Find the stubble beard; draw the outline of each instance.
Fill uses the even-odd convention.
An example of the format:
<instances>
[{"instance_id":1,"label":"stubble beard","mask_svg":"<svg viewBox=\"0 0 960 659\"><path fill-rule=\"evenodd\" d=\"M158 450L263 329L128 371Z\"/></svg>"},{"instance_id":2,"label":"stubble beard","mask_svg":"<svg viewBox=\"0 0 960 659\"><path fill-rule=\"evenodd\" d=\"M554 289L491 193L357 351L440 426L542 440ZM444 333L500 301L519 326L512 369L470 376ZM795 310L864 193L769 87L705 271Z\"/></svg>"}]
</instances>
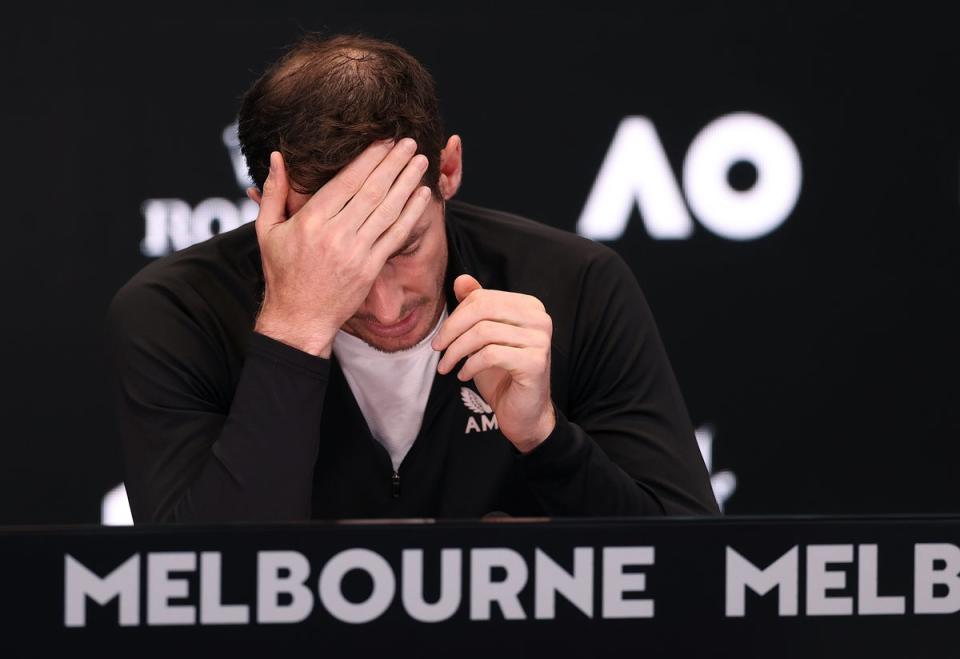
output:
<instances>
[{"instance_id":1,"label":"stubble beard","mask_svg":"<svg viewBox=\"0 0 960 659\"><path fill-rule=\"evenodd\" d=\"M356 327L349 327L345 324L342 329L348 333L358 337L377 351L389 354L409 349L421 342L431 333L439 319L446 305L444 290L444 285L446 277L446 264L435 283L435 295L431 298L425 297L421 298L411 305L403 307L400 314L401 319L405 317L412 311L420 307L427 310L433 304L432 313L423 314L425 318L429 315L429 322L424 323L424 318L419 319L420 324L415 334L410 338L397 338L381 337L364 330L364 318L353 317L357 321L358 332Z\"/></svg>"}]
</instances>

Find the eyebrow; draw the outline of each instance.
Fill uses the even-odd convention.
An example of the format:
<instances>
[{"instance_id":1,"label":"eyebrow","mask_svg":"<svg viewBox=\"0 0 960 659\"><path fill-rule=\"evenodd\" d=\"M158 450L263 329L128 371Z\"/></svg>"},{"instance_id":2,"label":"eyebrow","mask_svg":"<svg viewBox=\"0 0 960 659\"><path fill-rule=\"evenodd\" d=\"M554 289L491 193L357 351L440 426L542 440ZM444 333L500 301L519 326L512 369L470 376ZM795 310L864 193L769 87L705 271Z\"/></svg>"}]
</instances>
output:
<instances>
[{"instance_id":1,"label":"eyebrow","mask_svg":"<svg viewBox=\"0 0 960 659\"><path fill-rule=\"evenodd\" d=\"M413 231L403 245L394 252L390 257L391 258L405 251L420 239L430 226L426 225Z\"/></svg>"}]
</instances>

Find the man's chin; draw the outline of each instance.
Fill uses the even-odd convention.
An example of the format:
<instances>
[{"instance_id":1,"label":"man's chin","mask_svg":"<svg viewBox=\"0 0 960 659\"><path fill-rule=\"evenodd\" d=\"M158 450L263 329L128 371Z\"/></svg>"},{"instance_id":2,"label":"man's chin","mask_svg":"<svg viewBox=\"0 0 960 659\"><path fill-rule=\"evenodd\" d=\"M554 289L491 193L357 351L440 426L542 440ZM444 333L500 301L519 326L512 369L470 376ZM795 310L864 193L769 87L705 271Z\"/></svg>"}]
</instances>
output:
<instances>
[{"instance_id":1,"label":"man's chin","mask_svg":"<svg viewBox=\"0 0 960 659\"><path fill-rule=\"evenodd\" d=\"M380 352L387 353L395 353L410 349L419 343L422 338L406 341L402 341L394 339L386 339L371 337L360 337L369 345Z\"/></svg>"},{"instance_id":2,"label":"man's chin","mask_svg":"<svg viewBox=\"0 0 960 659\"><path fill-rule=\"evenodd\" d=\"M358 336L366 343L378 351L386 353L394 353L409 349L415 346L428 336L431 328L422 329L418 328L416 332L412 332L405 336L397 337L385 337L366 331L361 332Z\"/></svg>"},{"instance_id":3,"label":"man's chin","mask_svg":"<svg viewBox=\"0 0 960 659\"><path fill-rule=\"evenodd\" d=\"M370 327L370 323L361 321L352 326L350 332L378 351L386 353L392 353L410 349L425 339L431 332L435 319L425 318L424 309L420 308L415 311L417 317L414 326L408 331L402 334L392 336L387 333L379 333Z\"/></svg>"}]
</instances>

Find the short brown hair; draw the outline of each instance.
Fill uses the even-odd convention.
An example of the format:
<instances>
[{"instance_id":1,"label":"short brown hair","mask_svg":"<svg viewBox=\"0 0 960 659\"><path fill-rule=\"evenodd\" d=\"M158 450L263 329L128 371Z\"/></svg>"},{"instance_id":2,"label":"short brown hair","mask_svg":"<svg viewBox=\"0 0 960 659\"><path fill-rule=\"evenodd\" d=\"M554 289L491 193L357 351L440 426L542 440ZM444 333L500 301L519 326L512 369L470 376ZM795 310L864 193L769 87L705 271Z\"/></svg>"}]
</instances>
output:
<instances>
[{"instance_id":1,"label":"short brown hair","mask_svg":"<svg viewBox=\"0 0 960 659\"><path fill-rule=\"evenodd\" d=\"M240 143L252 179L262 191L269 167L269 154L276 149L282 153L294 190L311 195L376 139L411 137L417 141L417 151L427 156L429 164L423 180L438 198L439 158L443 144L443 130L433 78L421 63L397 44L362 35L339 35L328 38L311 32L294 44L256 80L243 97L238 117Z\"/></svg>"}]
</instances>

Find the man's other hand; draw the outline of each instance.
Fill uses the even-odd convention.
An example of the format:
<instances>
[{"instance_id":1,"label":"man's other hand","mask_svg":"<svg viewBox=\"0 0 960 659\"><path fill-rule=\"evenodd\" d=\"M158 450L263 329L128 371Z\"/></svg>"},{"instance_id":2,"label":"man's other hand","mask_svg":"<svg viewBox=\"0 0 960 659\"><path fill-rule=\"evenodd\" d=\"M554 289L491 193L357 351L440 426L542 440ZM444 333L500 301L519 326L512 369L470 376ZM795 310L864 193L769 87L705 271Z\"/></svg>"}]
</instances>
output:
<instances>
[{"instance_id":1,"label":"man's other hand","mask_svg":"<svg viewBox=\"0 0 960 659\"><path fill-rule=\"evenodd\" d=\"M467 358L457 377L462 381L473 379L479 392L495 412L501 433L523 453L531 451L551 433L556 423L550 388L550 368L552 321L539 299L530 295L485 289L470 275L461 275L454 281L454 291L459 304L446 320L431 343L435 350L446 350L438 365L438 372L447 373L462 359Z\"/></svg>"}]
</instances>

